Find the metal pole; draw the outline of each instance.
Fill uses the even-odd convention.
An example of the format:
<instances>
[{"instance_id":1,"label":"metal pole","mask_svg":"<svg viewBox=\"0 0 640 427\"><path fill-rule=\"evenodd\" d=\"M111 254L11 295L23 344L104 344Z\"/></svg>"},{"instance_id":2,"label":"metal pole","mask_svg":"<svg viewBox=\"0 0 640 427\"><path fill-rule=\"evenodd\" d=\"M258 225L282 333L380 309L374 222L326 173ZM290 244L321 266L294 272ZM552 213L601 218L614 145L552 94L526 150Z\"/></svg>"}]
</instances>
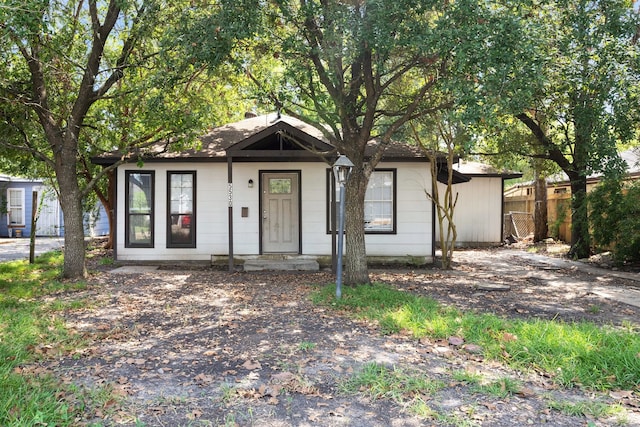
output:
<instances>
[{"instance_id":1,"label":"metal pole","mask_svg":"<svg viewBox=\"0 0 640 427\"><path fill-rule=\"evenodd\" d=\"M29 263L32 264L35 262L35 240L36 226L38 205L37 202L38 198L38 194L35 190L32 193L32 212L31 223L30 240L30 244Z\"/></svg>"},{"instance_id":2,"label":"metal pole","mask_svg":"<svg viewBox=\"0 0 640 427\"><path fill-rule=\"evenodd\" d=\"M341 298L342 290L342 270L343 268L342 263L344 231L344 211L345 197L344 193L345 187L344 183L340 182L339 199L339 208L338 231L338 241L336 275L337 275L336 282L336 298L339 299Z\"/></svg>"}]
</instances>

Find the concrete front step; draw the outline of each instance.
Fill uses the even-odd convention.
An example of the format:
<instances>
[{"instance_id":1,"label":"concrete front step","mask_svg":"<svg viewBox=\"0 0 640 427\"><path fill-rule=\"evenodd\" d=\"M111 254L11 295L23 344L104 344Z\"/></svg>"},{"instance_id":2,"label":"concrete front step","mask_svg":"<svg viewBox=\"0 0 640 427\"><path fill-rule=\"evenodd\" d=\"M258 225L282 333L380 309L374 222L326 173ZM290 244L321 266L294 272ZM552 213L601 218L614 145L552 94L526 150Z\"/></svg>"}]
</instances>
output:
<instances>
[{"instance_id":1,"label":"concrete front step","mask_svg":"<svg viewBox=\"0 0 640 427\"><path fill-rule=\"evenodd\" d=\"M244 271L269 271L267 270L276 271L319 271L319 264L316 260L308 259L282 259L278 260L264 259L253 259L244 261Z\"/></svg>"}]
</instances>

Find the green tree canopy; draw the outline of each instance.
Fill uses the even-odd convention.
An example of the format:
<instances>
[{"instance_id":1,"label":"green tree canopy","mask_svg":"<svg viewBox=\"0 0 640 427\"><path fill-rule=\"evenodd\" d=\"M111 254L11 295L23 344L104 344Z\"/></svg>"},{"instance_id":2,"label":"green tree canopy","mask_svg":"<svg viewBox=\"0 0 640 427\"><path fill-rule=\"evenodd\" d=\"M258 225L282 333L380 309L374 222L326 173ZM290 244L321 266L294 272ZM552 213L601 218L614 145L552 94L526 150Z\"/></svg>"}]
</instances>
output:
<instances>
[{"instance_id":1,"label":"green tree canopy","mask_svg":"<svg viewBox=\"0 0 640 427\"><path fill-rule=\"evenodd\" d=\"M226 86L221 79L216 81L214 72L198 68L191 59L180 55L181 40L169 37L187 11L194 11L192 2L166 2L151 0L118 1L82 0L77 1L7 0L0 7L0 128L4 137L0 142L6 149L3 154L22 152L44 162L55 175L65 222L65 252L64 275L68 277L84 276L84 254L82 202L108 170L100 171L89 163L88 158L105 150L121 149L130 152L156 142L189 143L189 135L215 120L216 103L208 102L215 97L224 101Z\"/></svg>"},{"instance_id":2,"label":"green tree canopy","mask_svg":"<svg viewBox=\"0 0 640 427\"><path fill-rule=\"evenodd\" d=\"M368 283L364 237L364 198L369 177L396 133L410 120L452 106L455 94L471 94L476 87L473 81L480 76L488 81L515 75L509 61L519 41L516 35L519 21L502 6L469 0L448 3L412 0L330 1L305 0L293 1L276 0L271 2L254 2L263 17L261 30L251 46L252 50L239 61L258 87L260 97L272 106L316 126L341 153L347 155L355 165L347 190L346 236L347 240L345 284ZM494 68L482 67L488 57L493 59ZM217 14L206 18L215 21Z\"/></svg>"},{"instance_id":3,"label":"green tree canopy","mask_svg":"<svg viewBox=\"0 0 640 427\"><path fill-rule=\"evenodd\" d=\"M572 238L570 254L579 258L587 256L590 251L589 227L587 222L586 179L591 174L620 175L623 171L623 164L618 156L617 147L635 138L638 124L638 81L640 74L637 38L640 22L631 2L626 0L570 1L548 1L528 3L519 13L536 25L528 25L525 37L537 46L535 58L539 65L539 76L529 84L530 92L525 100L528 104L519 109L509 106L500 112L510 115L503 123L513 127L512 116L534 137L510 141L502 145L503 151L510 151L518 154L552 161L569 177L572 191Z\"/></svg>"}]
</instances>

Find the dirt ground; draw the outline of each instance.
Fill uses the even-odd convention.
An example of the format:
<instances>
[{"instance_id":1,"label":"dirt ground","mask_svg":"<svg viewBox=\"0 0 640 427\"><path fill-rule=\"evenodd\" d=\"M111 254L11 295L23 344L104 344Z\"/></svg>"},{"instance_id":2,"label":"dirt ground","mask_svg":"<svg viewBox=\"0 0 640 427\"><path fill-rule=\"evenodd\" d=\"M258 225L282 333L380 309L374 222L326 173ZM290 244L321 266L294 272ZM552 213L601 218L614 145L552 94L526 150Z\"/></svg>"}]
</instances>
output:
<instances>
[{"instance_id":1,"label":"dirt ground","mask_svg":"<svg viewBox=\"0 0 640 427\"><path fill-rule=\"evenodd\" d=\"M610 395L555 387L550 376L514 371L444 342L411 339L404 335L382 336L376 325L350 319L310 302L308 295L320 285L335 282L332 273L230 273L202 267L174 266L139 274L112 274L94 258L91 287L67 298L82 298L90 304L85 308L69 310L62 315L67 325L86 339L86 347L73 354L48 359L32 369L49 372L76 386L109 391L100 407L87 407L86 417L78 424L169 426L197 425L256 426L515 426L524 425L579 426L640 425L639 390ZM508 317L583 320L609 325L640 324L640 309L592 294L584 286L595 281L605 286L640 288L640 283L570 269L554 268L515 256L513 251L501 249L456 252L455 270L447 272L436 269L413 270L401 269L372 270L371 278L467 310L490 312ZM422 373L445 384L438 391L420 396L431 415L419 417L404 404L388 399L371 399L363 393L347 394L340 385L363 366L373 361L398 369ZM486 378L512 378L521 384L520 392L503 398L484 394L454 379L453 373L462 371L479 374ZM596 419L569 415L549 408L551 402L613 402L622 406L623 414L618 418Z\"/></svg>"}]
</instances>

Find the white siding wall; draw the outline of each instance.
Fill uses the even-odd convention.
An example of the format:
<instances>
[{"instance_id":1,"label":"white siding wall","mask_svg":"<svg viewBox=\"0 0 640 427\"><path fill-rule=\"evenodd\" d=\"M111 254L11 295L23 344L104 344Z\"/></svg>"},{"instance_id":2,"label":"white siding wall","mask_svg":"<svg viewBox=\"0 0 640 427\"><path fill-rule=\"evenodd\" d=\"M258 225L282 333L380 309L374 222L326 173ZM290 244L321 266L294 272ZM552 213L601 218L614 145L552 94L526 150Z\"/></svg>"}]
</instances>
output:
<instances>
[{"instance_id":1,"label":"white siding wall","mask_svg":"<svg viewBox=\"0 0 640 427\"><path fill-rule=\"evenodd\" d=\"M118 167L117 236L117 256L119 260L209 260L212 255L223 255L228 253L228 218L227 163L187 163L148 163L140 170L134 164ZM331 235L326 233L327 195L327 165L323 163L233 163L234 251L235 255L254 255L259 253L259 228L261 217L259 210L259 171L289 170L301 172L302 253L309 255L331 255ZM366 235L367 255L382 256L423 256L430 259L432 238L431 217L431 205L424 193L425 188L430 188L430 178L427 165L423 163L385 163L378 166L382 168L397 168L397 234ZM155 171L155 248L125 248L125 170ZM196 171L196 248L166 248L167 194L167 173L169 171ZM242 207L248 207L248 218L241 217ZM248 188L249 179L253 180L253 188Z\"/></svg>"},{"instance_id":2,"label":"white siding wall","mask_svg":"<svg viewBox=\"0 0 640 427\"><path fill-rule=\"evenodd\" d=\"M470 182L453 185L454 193L458 192L458 199L454 214L454 220L457 230L457 245L466 246L497 244L501 243L502 211L502 193L503 189L502 178L498 177L473 177ZM445 186L438 184L440 195L444 194ZM439 229L436 222L436 238L439 239Z\"/></svg>"},{"instance_id":3,"label":"white siding wall","mask_svg":"<svg viewBox=\"0 0 640 427\"><path fill-rule=\"evenodd\" d=\"M432 249L432 205L425 193L425 189L431 188L431 178L427 163L381 163L378 168L397 168L396 182L397 196L397 234L367 234L365 238L367 250L367 255L378 256L423 256L431 259Z\"/></svg>"}]
</instances>

